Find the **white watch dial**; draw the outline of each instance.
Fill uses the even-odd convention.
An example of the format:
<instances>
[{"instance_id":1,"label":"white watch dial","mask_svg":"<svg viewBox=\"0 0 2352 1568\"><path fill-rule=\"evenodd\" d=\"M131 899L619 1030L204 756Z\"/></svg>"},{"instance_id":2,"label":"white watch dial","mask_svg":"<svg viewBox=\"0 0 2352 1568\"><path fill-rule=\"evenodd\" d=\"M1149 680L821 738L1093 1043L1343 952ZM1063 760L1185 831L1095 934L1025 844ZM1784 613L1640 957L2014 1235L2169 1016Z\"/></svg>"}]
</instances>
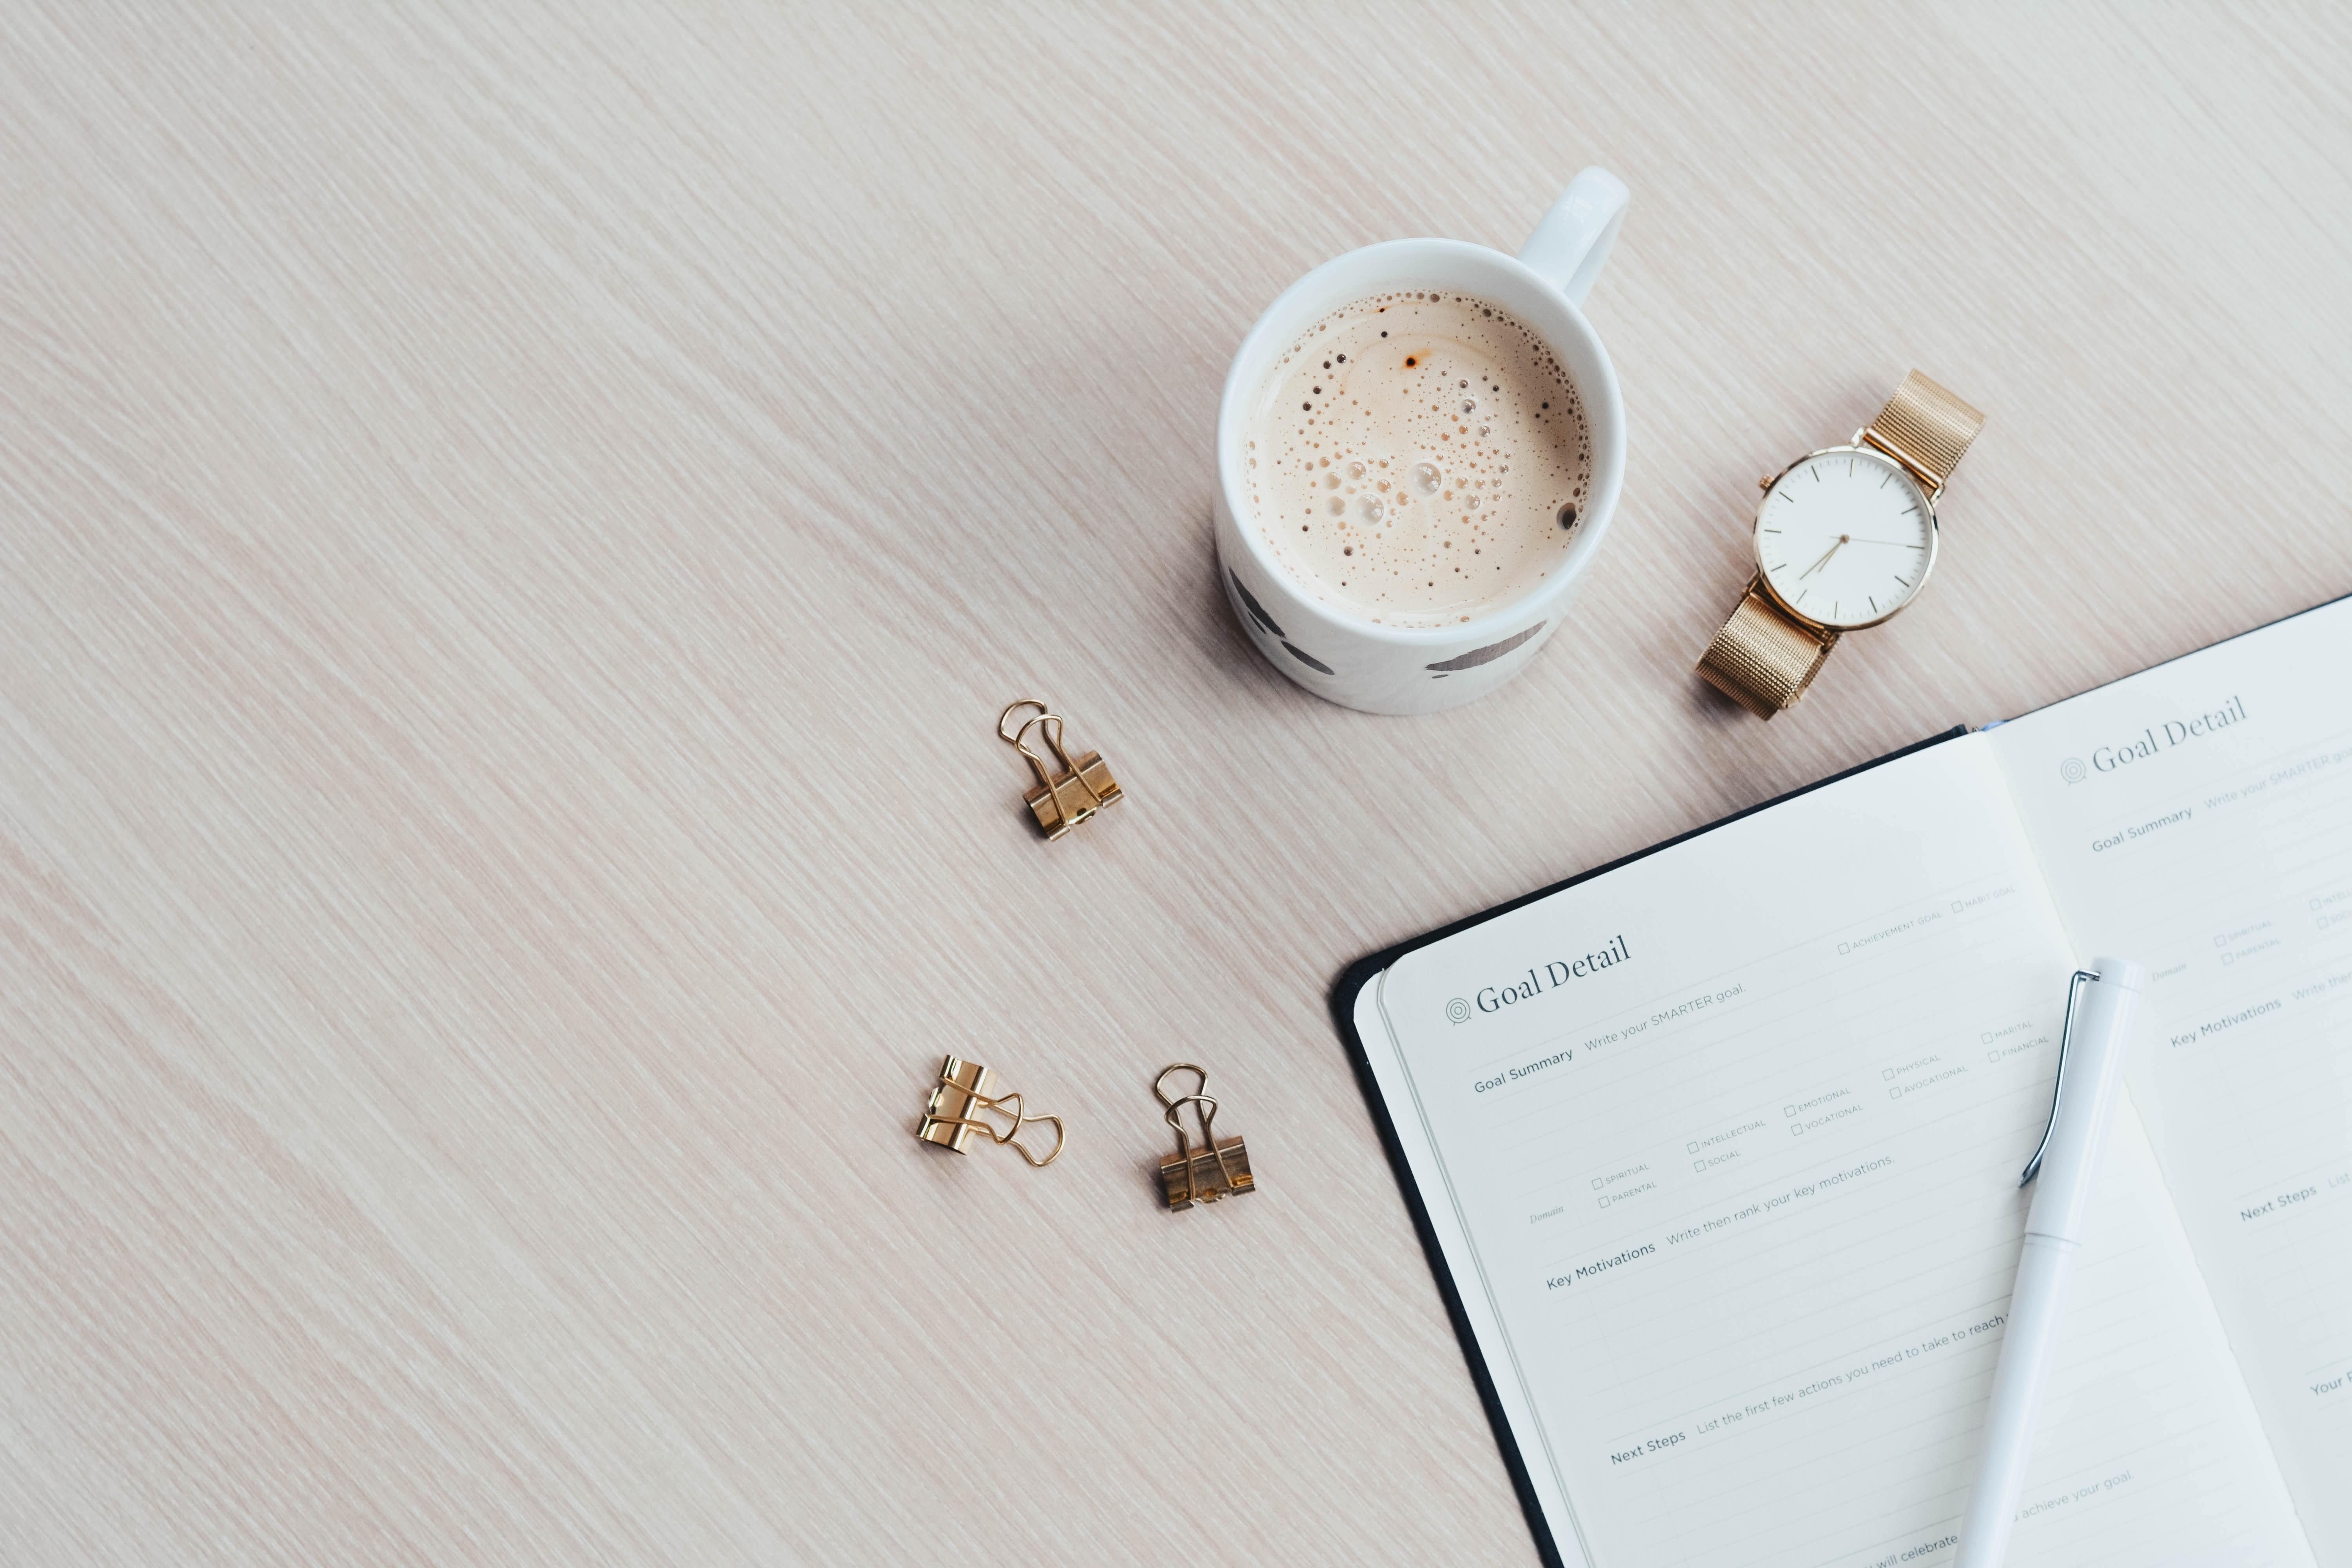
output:
<instances>
[{"instance_id":1,"label":"white watch dial","mask_svg":"<svg viewBox=\"0 0 2352 1568\"><path fill-rule=\"evenodd\" d=\"M1843 629L1881 621L1906 604L1923 583L1934 558L1935 538L1932 509L1923 490L1898 465L1867 451L1839 449L1816 453L1795 465L1774 483L1759 509L1756 537L1759 567L1769 586L1784 604L1821 625Z\"/></svg>"}]
</instances>

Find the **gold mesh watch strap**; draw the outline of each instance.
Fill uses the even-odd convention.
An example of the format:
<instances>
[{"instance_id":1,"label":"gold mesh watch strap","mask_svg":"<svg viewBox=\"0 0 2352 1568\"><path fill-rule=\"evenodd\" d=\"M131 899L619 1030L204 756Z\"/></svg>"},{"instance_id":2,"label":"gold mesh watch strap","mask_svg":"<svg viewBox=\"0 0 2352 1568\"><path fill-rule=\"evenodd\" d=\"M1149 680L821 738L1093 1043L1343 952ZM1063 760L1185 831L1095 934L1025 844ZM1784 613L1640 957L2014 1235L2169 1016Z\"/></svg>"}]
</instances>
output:
<instances>
[{"instance_id":1,"label":"gold mesh watch strap","mask_svg":"<svg viewBox=\"0 0 2352 1568\"><path fill-rule=\"evenodd\" d=\"M1911 371L1885 405L1862 432L1863 439L1888 453L1920 479L1931 494L1942 488L1984 425L1984 415L1915 369Z\"/></svg>"},{"instance_id":2,"label":"gold mesh watch strap","mask_svg":"<svg viewBox=\"0 0 2352 1568\"><path fill-rule=\"evenodd\" d=\"M1797 701L1826 659L1838 637L1835 632L1814 630L1790 618L1753 583L1750 588L1712 640L1696 668L1699 676L1766 721Z\"/></svg>"}]
</instances>

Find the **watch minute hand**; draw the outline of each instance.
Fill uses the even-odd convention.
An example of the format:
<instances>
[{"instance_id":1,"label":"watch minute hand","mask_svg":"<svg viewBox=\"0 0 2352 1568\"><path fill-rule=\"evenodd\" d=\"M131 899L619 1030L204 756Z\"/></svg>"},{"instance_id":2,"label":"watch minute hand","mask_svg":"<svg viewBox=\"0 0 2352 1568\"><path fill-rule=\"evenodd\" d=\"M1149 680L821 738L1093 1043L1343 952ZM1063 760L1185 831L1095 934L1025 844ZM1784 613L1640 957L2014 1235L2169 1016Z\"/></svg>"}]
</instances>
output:
<instances>
[{"instance_id":1,"label":"watch minute hand","mask_svg":"<svg viewBox=\"0 0 2352 1568\"><path fill-rule=\"evenodd\" d=\"M1824 554L1800 574L1798 580L1801 581L1824 565L1848 540L1843 536L1834 542Z\"/></svg>"}]
</instances>

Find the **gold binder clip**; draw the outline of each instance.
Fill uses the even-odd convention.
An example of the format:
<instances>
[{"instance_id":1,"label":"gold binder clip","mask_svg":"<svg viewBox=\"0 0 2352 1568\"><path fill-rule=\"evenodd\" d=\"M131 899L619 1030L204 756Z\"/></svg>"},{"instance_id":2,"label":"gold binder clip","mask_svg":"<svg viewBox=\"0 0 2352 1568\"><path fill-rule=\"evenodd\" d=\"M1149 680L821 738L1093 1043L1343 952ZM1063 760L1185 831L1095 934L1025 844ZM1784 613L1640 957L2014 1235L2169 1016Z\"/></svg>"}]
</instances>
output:
<instances>
[{"instance_id":1,"label":"gold binder clip","mask_svg":"<svg viewBox=\"0 0 2352 1568\"><path fill-rule=\"evenodd\" d=\"M998 735L1029 761L1039 784L1023 796L1048 841L1058 838L1101 809L1124 797L1097 751L1073 760L1064 742L1062 719L1034 698L1011 702L999 717ZM1025 740L1032 728L1038 731L1059 765L1059 773ZM1037 710L1015 730L1007 728L1013 714L1026 707Z\"/></svg>"},{"instance_id":2,"label":"gold binder clip","mask_svg":"<svg viewBox=\"0 0 2352 1568\"><path fill-rule=\"evenodd\" d=\"M1022 1094L996 1095L997 1076L989 1068L950 1055L946 1058L917 1131L918 1139L963 1154L974 1131L984 1134L999 1144L1010 1144L1034 1168L1052 1164L1066 1146L1066 1131L1061 1117L1026 1115ZM1051 1121L1057 1134L1052 1152L1041 1159L1016 1137L1025 1125ZM1010 1126L1000 1127L987 1117L1010 1118Z\"/></svg>"},{"instance_id":3,"label":"gold binder clip","mask_svg":"<svg viewBox=\"0 0 2352 1568\"><path fill-rule=\"evenodd\" d=\"M1154 1093L1166 1109L1166 1121L1177 1135L1177 1157L1160 1165L1160 1176L1163 1196L1171 1211L1256 1190L1244 1138L1215 1139L1213 1128L1217 1101L1204 1095L1206 1070L1192 1063L1177 1063L1166 1068L1154 1082ZM1202 1147L1195 1152L1179 1116L1181 1106L1193 1105L1199 1123ZM1192 1093L1171 1097L1166 1083L1171 1074L1191 1070L1197 1079Z\"/></svg>"}]
</instances>

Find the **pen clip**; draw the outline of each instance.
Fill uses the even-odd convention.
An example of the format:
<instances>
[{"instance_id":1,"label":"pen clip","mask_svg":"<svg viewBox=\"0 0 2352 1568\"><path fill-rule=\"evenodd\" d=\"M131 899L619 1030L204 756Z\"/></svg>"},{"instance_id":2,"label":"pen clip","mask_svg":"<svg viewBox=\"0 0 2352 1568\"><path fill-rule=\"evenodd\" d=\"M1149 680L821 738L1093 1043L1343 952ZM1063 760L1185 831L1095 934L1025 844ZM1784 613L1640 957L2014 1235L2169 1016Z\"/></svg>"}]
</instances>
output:
<instances>
[{"instance_id":1,"label":"pen clip","mask_svg":"<svg viewBox=\"0 0 2352 1568\"><path fill-rule=\"evenodd\" d=\"M2077 1002L2082 985L2101 978L2095 972L2077 970L2070 980L2067 1005L2062 1029L2062 1037L2049 1121L2040 1143L2023 1171L2019 1185L2021 1189L2035 1180L2054 1131L2056 1119L2063 1098L2065 1068Z\"/></svg>"}]
</instances>

